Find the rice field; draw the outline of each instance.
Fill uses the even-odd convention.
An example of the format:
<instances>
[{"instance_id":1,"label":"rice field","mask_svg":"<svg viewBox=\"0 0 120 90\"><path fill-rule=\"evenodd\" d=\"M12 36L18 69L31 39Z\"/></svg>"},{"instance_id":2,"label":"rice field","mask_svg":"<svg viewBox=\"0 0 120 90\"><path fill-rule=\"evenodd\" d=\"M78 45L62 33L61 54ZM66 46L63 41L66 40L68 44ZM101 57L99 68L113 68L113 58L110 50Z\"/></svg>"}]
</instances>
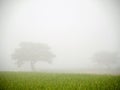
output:
<instances>
[{"instance_id":1,"label":"rice field","mask_svg":"<svg viewBox=\"0 0 120 90\"><path fill-rule=\"evenodd\" d=\"M120 90L120 75L104 75L86 74L68 74L62 73L64 74L56 73L47 73L29 72L0 72L0 90Z\"/></svg>"}]
</instances>

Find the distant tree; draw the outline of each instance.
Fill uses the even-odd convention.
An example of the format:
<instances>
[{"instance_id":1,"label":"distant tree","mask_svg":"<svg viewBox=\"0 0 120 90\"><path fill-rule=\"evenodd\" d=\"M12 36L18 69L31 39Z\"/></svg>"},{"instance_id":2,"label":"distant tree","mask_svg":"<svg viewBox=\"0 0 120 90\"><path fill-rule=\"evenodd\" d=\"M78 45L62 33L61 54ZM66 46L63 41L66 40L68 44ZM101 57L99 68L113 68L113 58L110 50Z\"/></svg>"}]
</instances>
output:
<instances>
[{"instance_id":1,"label":"distant tree","mask_svg":"<svg viewBox=\"0 0 120 90\"><path fill-rule=\"evenodd\" d=\"M50 47L46 44L40 43L24 42L22 42L21 44L20 42L20 47L16 49L12 56L12 58L16 60L16 62L19 67L23 64L25 63L23 62L28 62L29 61L31 65L31 68L34 72L35 68L34 66L36 62L41 61L45 61L49 63L51 63L53 58L56 56L50 51Z\"/></svg>"},{"instance_id":2,"label":"distant tree","mask_svg":"<svg viewBox=\"0 0 120 90\"><path fill-rule=\"evenodd\" d=\"M118 62L120 58L119 59L119 54L115 52L116 53L111 52L107 52L104 51L96 53L95 54L93 57L93 60L98 63L98 65L102 66L101 65L108 67L111 67L116 64L118 63L116 62Z\"/></svg>"}]
</instances>

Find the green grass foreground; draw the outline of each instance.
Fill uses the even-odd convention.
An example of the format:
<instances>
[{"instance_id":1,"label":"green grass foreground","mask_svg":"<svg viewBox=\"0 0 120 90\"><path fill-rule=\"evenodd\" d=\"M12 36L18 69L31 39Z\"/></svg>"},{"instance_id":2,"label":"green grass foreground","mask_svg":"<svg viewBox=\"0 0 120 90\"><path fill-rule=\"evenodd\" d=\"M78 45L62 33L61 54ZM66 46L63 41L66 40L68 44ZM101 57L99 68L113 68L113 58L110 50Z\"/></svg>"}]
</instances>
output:
<instances>
[{"instance_id":1,"label":"green grass foreground","mask_svg":"<svg viewBox=\"0 0 120 90\"><path fill-rule=\"evenodd\" d=\"M0 90L120 90L120 76L118 75L104 75L80 74L61 74L49 73L27 72L0 72Z\"/></svg>"}]
</instances>

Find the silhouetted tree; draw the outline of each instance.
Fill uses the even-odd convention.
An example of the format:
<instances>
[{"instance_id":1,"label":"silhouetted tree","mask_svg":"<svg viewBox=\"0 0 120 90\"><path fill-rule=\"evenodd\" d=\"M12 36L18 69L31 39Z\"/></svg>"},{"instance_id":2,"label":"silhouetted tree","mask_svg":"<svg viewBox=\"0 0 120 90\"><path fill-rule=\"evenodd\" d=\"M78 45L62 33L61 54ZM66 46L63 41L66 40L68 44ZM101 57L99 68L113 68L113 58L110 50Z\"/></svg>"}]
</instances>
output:
<instances>
[{"instance_id":1,"label":"silhouetted tree","mask_svg":"<svg viewBox=\"0 0 120 90\"><path fill-rule=\"evenodd\" d=\"M26 42L22 42L21 44L20 42L20 47L16 49L12 56L12 58L16 60L18 62L16 62L19 67L25 62L29 62L28 61L32 64L31 65L32 70L35 70L34 66L36 62L41 61L39 60L44 61L45 61L49 63L51 63L52 59L56 56L50 51L50 48L47 44L39 43Z\"/></svg>"},{"instance_id":2,"label":"silhouetted tree","mask_svg":"<svg viewBox=\"0 0 120 90\"><path fill-rule=\"evenodd\" d=\"M107 67L110 67L116 64L117 64L118 60L120 59L118 53L106 52L105 51L96 53L95 54L93 57L93 60L99 64L97 65L101 65L99 66L103 65Z\"/></svg>"}]
</instances>

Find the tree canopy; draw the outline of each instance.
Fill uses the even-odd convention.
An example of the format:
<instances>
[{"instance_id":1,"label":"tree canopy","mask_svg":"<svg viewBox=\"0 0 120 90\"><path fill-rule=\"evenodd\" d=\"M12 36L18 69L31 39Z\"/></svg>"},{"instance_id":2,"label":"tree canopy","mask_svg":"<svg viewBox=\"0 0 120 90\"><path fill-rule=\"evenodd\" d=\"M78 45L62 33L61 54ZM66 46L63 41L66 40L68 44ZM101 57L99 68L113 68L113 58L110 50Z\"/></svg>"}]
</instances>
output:
<instances>
[{"instance_id":1,"label":"tree canopy","mask_svg":"<svg viewBox=\"0 0 120 90\"><path fill-rule=\"evenodd\" d=\"M94 54L93 59L94 61L101 65L108 66L106 67L110 66L109 67L113 65L117 64L117 62L118 62L120 58L118 53L117 52L113 52L101 51L103 52L98 52Z\"/></svg>"},{"instance_id":2,"label":"tree canopy","mask_svg":"<svg viewBox=\"0 0 120 90\"><path fill-rule=\"evenodd\" d=\"M52 59L56 56L50 51L50 47L46 44L42 43L38 43L26 42L21 42L19 46L21 47L17 48L16 49L12 56L13 60L14 59L18 61L16 62L18 66L21 66L24 62L29 61L31 62L31 66L33 70L34 66L33 65L38 61L45 61L50 63L51 61L52 63Z\"/></svg>"}]
</instances>

